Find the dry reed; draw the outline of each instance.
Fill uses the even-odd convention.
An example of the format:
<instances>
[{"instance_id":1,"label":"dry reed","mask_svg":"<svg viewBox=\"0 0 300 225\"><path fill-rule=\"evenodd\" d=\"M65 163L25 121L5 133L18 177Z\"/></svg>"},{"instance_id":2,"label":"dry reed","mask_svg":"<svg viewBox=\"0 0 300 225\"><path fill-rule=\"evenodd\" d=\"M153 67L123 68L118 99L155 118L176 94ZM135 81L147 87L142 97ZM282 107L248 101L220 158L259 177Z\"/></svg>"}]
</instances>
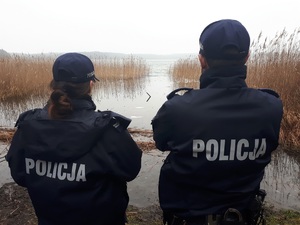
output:
<instances>
[{"instance_id":1,"label":"dry reed","mask_svg":"<svg viewBox=\"0 0 300 225\"><path fill-rule=\"evenodd\" d=\"M284 115L282 123L281 136L281 142L283 146L293 151L300 149L300 114L299 116L300 108L300 90L299 86L300 82L300 41L299 37L300 29L296 29L292 34L288 34L285 30L279 33L273 38L269 40L266 38L262 39L262 35L260 34L256 42L252 43L253 52L249 62L248 81L249 86L260 88L270 88L279 93L284 105Z\"/></svg>"},{"instance_id":2,"label":"dry reed","mask_svg":"<svg viewBox=\"0 0 300 225\"><path fill-rule=\"evenodd\" d=\"M21 101L30 97L38 97L47 96L50 90L47 88L52 78L52 66L55 58L44 55L33 56L31 55L16 55L16 54L9 57L0 59L0 101ZM102 81L97 83L96 88L103 88L118 89L119 85L128 88L125 90L133 89L142 83L142 79L146 77L149 73L149 68L143 60L132 56L118 59L106 58L102 58L94 59L95 71L98 78Z\"/></svg>"},{"instance_id":3,"label":"dry reed","mask_svg":"<svg viewBox=\"0 0 300 225\"><path fill-rule=\"evenodd\" d=\"M10 57L0 59L0 101L10 101L12 100L17 101L22 99L26 96L27 98L31 96L39 96L44 95L47 91L47 87L51 79L51 66L53 62L47 58L42 56L38 57L26 55L13 55Z\"/></svg>"},{"instance_id":4,"label":"dry reed","mask_svg":"<svg viewBox=\"0 0 300 225\"><path fill-rule=\"evenodd\" d=\"M284 115L281 128L280 139L281 145L292 152L300 150L300 86L299 88L300 80L300 40L299 38L300 28L295 30L292 34L289 34L284 30L271 39L265 38L260 34L256 41L251 44L251 54L247 64L248 68L247 82L249 87L260 88L269 88L278 92L283 102L284 108ZM194 64L198 64L196 57L193 59L182 59L176 62L170 69L170 74L174 81L174 88L183 87L190 87L194 88L199 86L198 80L200 71L200 67Z\"/></svg>"},{"instance_id":5,"label":"dry reed","mask_svg":"<svg viewBox=\"0 0 300 225\"><path fill-rule=\"evenodd\" d=\"M144 83L145 78L149 75L150 69L146 62L141 58L130 55L130 56L123 58L99 58L95 60L95 71L98 78L102 81L97 83L98 88L105 89L109 89L113 93L119 93L124 91L125 94L130 92L130 94L139 90Z\"/></svg>"},{"instance_id":6,"label":"dry reed","mask_svg":"<svg viewBox=\"0 0 300 225\"><path fill-rule=\"evenodd\" d=\"M198 88L199 86L200 66L199 61L197 57L192 58L191 56L190 58L184 59L180 59L177 61L170 67L169 72L171 75L171 79L175 88L178 87L185 87Z\"/></svg>"}]
</instances>

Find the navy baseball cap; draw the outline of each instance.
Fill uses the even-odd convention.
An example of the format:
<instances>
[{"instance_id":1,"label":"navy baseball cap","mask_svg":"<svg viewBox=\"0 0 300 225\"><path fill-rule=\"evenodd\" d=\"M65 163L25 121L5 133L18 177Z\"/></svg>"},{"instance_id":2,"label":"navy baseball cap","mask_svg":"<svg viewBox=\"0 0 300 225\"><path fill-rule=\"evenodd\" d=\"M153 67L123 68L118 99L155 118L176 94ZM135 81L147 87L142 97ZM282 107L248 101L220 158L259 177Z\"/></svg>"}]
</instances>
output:
<instances>
[{"instance_id":1,"label":"navy baseball cap","mask_svg":"<svg viewBox=\"0 0 300 225\"><path fill-rule=\"evenodd\" d=\"M201 34L199 39L200 47L200 54L209 59L241 59L246 57L249 51L250 43L250 37L248 32L244 26L238 21L229 19L222 20L216 21L210 24L205 28ZM231 47L235 48L237 51L234 53L230 53L226 50Z\"/></svg>"},{"instance_id":2,"label":"navy baseball cap","mask_svg":"<svg viewBox=\"0 0 300 225\"><path fill-rule=\"evenodd\" d=\"M53 65L52 71L53 73L53 77L55 81L61 81L78 83L82 83L87 82L91 80L95 81L99 81L96 77L95 75L94 68L92 61L86 56L82 54L78 53L67 53L58 57L55 61Z\"/></svg>"}]
</instances>

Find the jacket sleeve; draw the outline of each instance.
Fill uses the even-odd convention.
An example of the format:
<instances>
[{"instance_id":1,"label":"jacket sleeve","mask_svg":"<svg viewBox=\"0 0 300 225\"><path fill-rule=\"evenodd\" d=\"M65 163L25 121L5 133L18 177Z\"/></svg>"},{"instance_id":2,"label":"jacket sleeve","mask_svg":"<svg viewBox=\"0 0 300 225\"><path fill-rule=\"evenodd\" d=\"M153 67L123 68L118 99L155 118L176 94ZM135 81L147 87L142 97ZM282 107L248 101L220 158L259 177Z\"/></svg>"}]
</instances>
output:
<instances>
[{"instance_id":1,"label":"jacket sleeve","mask_svg":"<svg viewBox=\"0 0 300 225\"><path fill-rule=\"evenodd\" d=\"M17 184L21 186L26 187L25 178L25 167L24 150L22 146L22 130L18 128L14 135L6 157L6 159L10 168L11 175L14 180Z\"/></svg>"},{"instance_id":2,"label":"jacket sleeve","mask_svg":"<svg viewBox=\"0 0 300 225\"><path fill-rule=\"evenodd\" d=\"M178 107L176 107L178 100L183 95L178 93L184 90L184 94L188 93L193 90L193 88L189 88L183 87L184 88L179 88L173 91L167 95L167 100L161 107L153 119L151 123L152 125L153 134L153 138L155 142L157 148L162 151L172 151L171 145L172 147L172 145L171 141L174 140L174 131L179 128L178 127L176 128L173 122L181 118L178 115Z\"/></svg>"},{"instance_id":3,"label":"jacket sleeve","mask_svg":"<svg viewBox=\"0 0 300 225\"><path fill-rule=\"evenodd\" d=\"M14 180L17 184L21 186L26 187L25 176L26 176L25 157L25 152L23 140L23 136L22 123L25 119L26 118L31 118L34 114L34 113L38 111L37 109L32 109L34 110L29 110L24 112L20 114L15 126L17 129L14 135L7 154L5 158L6 158L7 161L10 168L11 175Z\"/></svg>"},{"instance_id":4,"label":"jacket sleeve","mask_svg":"<svg viewBox=\"0 0 300 225\"><path fill-rule=\"evenodd\" d=\"M175 129L172 127L171 118L171 114L168 113L168 108L166 102L159 110L153 119L151 123L152 124L153 136L154 141L157 148L162 151L166 151L170 150L169 145L169 141L172 134L172 130Z\"/></svg>"},{"instance_id":5,"label":"jacket sleeve","mask_svg":"<svg viewBox=\"0 0 300 225\"><path fill-rule=\"evenodd\" d=\"M106 149L112 164L111 170L112 174L126 181L130 181L134 179L138 174L141 168L141 162L142 152L134 141L129 133L126 129L120 131L113 127L111 127L103 134L103 138L100 144Z\"/></svg>"},{"instance_id":6,"label":"jacket sleeve","mask_svg":"<svg viewBox=\"0 0 300 225\"><path fill-rule=\"evenodd\" d=\"M109 124L106 128L96 146L97 152L98 163L102 165L102 171L117 178L128 182L134 179L138 174L141 168L141 162L142 152L133 139L127 129L129 123L123 121L125 121L124 117L113 116Z\"/></svg>"}]
</instances>

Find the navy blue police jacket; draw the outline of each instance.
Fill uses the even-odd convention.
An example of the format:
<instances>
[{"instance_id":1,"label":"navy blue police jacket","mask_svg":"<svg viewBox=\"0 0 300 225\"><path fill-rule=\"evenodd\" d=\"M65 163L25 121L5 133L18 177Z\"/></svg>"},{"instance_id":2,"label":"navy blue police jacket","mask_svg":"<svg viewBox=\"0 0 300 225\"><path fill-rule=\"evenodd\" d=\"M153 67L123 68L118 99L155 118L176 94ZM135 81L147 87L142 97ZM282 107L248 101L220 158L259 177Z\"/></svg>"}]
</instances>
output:
<instances>
[{"instance_id":1,"label":"navy blue police jacket","mask_svg":"<svg viewBox=\"0 0 300 225\"><path fill-rule=\"evenodd\" d=\"M40 225L64 225L68 224L77 225L117 225L125 223L125 213L129 199L127 191L127 182L133 180L139 172L141 167L141 152L127 130L130 120L112 111L97 112L91 99L83 100L77 100L73 99L74 113L69 119L61 120L52 120L48 118L47 108L31 110L20 115L17 124L17 129L6 157L9 164L12 176L16 183L27 188Z\"/></svg>"},{"instance_id":2,"label":"navy blue police jacket","mask_svg":"<svg viewBox=\"0 0 300 225\"><path fill-rule=\"evenodd\" d=\"M264 175L264 169L271 159L271 152L277 148L281 121L283 112L283 106L278 94L271 90L263 90L248 88L245 82L247 70L246 65L236 67L204 70L200 78L200 89L187 91L184 95L177 95L175 91L168 96L169 100L163 104L152 121L153 135L157 148L163 151L170 151L164 162L160 172L159 183L159 199L161 207L164 211L170 211L181 218L190 218L213 214L223 214L229 207L241 210L246 210L254 196L260 187L260 183Z\"/></svg>"}]
</instances>

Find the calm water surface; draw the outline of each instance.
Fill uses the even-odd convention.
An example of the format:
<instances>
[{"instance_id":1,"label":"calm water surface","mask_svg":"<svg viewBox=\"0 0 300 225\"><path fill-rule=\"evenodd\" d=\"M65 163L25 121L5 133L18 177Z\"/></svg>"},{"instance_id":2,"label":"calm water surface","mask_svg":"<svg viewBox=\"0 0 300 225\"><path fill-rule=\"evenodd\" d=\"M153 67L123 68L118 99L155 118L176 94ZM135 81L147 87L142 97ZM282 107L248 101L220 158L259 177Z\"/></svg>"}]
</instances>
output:
<instances>
[{"instance_id":1,"label":"calm water surface","mask_svg":"<svg viewBox=\"0 0 300 225\"><path fill-rule=\"evenodd\" d=\"M99 110L112 110L132 119L130 126L132 128L147 129L151 129L151 120L159 108L166 99L166 95L173 90L173 86L168 76L168 72L170 65L176 61L176 59L145 59L151 69L149 76L139 88L130 92L126 91L124 87L117 90L99 90L93 94L93 98ZM266 169L265 177L261 185L267 192L267 200L277 206L284 208L288 208L300 211L300 163L280 150L274 155L273 160ZM134 193L134 197L130 198L133 204L143 206L147 206L148 204L157 203L157 181L160 167L166 154L157 153L153 154L144 154L143 159L143 167L137 179L129 184L129 193ZM0 126L9 127L13 127L16 119L20 113L25 110L37 107L42 107L47 99L31 99L26 102L5 104L0 102ZM9 180L3 173L0 177L0 184ZM0 167L1 171L4 171L3 165L6 163L1 162ZM136 189L139 188L141 192Z\"/></svg>"}]
</instances>

